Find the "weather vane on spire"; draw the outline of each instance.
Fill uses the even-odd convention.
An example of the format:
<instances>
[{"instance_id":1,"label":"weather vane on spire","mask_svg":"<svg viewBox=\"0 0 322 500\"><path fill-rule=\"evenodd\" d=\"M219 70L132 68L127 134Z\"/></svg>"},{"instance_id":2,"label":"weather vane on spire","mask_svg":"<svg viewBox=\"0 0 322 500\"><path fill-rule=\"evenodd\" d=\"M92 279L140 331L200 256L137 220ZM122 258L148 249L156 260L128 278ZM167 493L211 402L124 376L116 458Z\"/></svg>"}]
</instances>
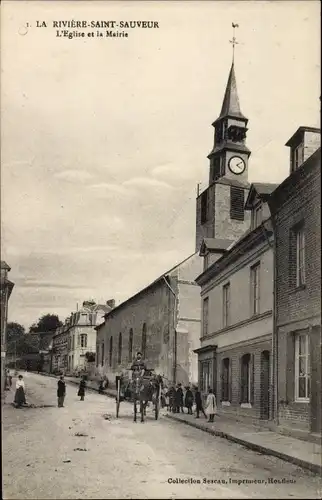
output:
<instances>
[{"instance_id":1,"label":"weather vane on spire","mask_svg":"<svg viewBox=\"0 0 322 500\"><path fill-rule=\"evenodd\" d=\"M238 28L239 26L238 24L232 23L233 31L233 36L232 40L228 41L232 44L233 48L233 56L232 60L234 64L235 47L238 43L235 36L235 28Z\"/></svg>"}]
</instances>

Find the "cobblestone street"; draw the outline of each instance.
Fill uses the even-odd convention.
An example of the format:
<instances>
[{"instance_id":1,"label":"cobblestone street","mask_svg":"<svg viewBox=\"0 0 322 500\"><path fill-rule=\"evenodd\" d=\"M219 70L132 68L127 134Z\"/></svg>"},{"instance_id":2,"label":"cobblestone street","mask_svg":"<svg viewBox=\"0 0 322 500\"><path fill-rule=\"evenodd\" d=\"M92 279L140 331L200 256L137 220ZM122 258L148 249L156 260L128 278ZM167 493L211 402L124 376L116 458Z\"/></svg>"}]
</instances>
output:
<instances>
[{"instance_id":1,"label":"cobblestone street","mask_svg":"<svg viewBox=\"0 0 322 500\"><path fill-rule=\"evenodd\" d=\"M56 407L56 380L27 372L24 376L28 402L38 407L17 410L11 405L14 391L8 392L3 410L3 499L118 498L318 498L321 493L321 481L317 476L275 458L261 455L221 438L213 437L201 431L162 417L156 422L149 411L145 423L133 423L132 407L127 403L121 404L120 419L115 419L115 403L113 399L88 391L84 402L79 401L76 385L68 385L64 409ZM257 484L236 484L244 480L256 480Z\"/></svg>"}]
</instances>

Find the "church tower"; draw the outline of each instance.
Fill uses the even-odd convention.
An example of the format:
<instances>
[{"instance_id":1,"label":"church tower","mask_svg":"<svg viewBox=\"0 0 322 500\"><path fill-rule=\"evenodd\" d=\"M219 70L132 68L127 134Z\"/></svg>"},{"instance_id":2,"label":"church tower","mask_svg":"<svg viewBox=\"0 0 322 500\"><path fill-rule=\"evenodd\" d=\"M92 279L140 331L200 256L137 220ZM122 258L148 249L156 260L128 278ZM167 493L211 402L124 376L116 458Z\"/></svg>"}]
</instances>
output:
<instances>
[{"instance_id":1,"label":"church tower","mask_svg":"<svg viewBox=\"0 0 322 500\"><path fill-rule=\"evenodd\" d=\"M199 251L204 238L211 239L212 246L216 246L215 240L228 240L232 242L239 238L249 227L249 215L244 209L244 204L249 190L248 175L248 162L251 152L246 146L247 128L248 119L241 112L237 90L235 70L233 61L229 74L220 115L212 125L215 129L214 136L214 145L208 157L210 162L209 175L209 185L197 198L196 229L196 251Z\"/></svg>"}]
</instances>

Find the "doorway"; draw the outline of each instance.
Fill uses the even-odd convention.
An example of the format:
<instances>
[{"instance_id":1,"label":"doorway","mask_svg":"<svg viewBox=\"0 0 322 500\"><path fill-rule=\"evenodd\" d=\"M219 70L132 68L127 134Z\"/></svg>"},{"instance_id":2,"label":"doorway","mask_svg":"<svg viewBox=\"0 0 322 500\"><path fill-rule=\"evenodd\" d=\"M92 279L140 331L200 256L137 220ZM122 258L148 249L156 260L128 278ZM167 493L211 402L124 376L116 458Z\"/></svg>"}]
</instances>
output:
<instances>
[{"instance_id":1,"label":"doorway","mask_svg":"<svg viewBox=\"0 0 322 500\"><path fill-rule=\"evenodd\" d=\"M270 417L270 353L267 349L261 353L261 395L260 414L260 418L267 421Z\"/></svg>"}]
</instances>

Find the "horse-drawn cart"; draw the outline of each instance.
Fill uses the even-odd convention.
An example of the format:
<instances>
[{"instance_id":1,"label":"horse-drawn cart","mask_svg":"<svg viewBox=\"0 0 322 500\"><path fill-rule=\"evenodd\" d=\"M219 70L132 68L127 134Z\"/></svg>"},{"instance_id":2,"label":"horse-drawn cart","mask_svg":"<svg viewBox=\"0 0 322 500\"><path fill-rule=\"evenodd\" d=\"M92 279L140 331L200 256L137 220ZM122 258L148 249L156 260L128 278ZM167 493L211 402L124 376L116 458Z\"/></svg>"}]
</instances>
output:
<instances>
[{"instance_id":1,"label":"horse-drawn cart","mask_svg":"<svg viewBox=\"0 0 322 500\"><path fill-rule=\"evenodd\" d=\"M163 387L162 377L153 373L153 370L148 370L143 376L134 372L132 380L131 380L123 375L116 377L116 388L117 392L116 397L116 418L119 418L120 403L123 401L129 401L134 403L134 423L137 419L137 401L140 405L141 422L143 422L146 415L146 409L149 403L152 403L155 419L158 420L161 403L162 385Z\"/></svg>"}]
</instances>

